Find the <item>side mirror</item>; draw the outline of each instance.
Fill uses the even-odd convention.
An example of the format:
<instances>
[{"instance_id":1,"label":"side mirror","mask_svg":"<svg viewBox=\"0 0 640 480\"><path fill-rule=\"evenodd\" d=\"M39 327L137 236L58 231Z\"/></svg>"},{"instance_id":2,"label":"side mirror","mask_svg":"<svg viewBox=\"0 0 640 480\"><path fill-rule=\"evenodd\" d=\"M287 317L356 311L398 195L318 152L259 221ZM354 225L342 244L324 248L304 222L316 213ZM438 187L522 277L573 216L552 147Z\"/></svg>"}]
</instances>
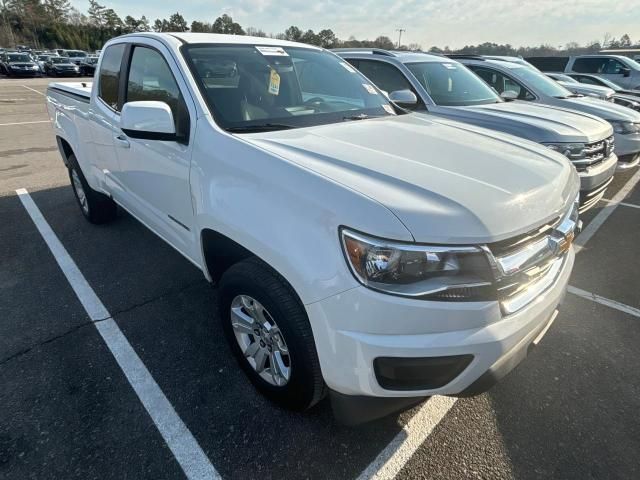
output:
<instances>
[{"instance_id":1,"label":"side mirror","mask_svg":"<svg viewBox=\"0 0 640 480\"><path fill-rule=\"evenodd\" d=\"M411 90L405 89L391 92L388 96L389 100L394 103L402 107L408 107L417 105L418 101L416 96Z\"/></svg>"},{"instance_id":2,"label":"side mirror","mask_svg":"<svg viewBox=\"0 0 640 480\"><path fill-rule=\"evenodd\" d=\"M500 94L501 98L505 100L506 101L512 101L517 99L518 98L518 94L514 91L510 90L505 90Z\"/></svg>"},{"instance_id":3,"label":"side mirror","mask_svg":"<svg viewBox=\"0 0 640 480\"><path fill-rule=\"evenodd\" d=\"M624 77L629 77L631 73L631 69L627 68L623 68L622 71Z\"/></svg>"},{"instance_id":4,"label":"side mirror","mask_svg":"<svg viewBox=\"0 0 640 480\"><path fill-rule=\"evenodd\" d=\"M166 103L157 101L135 101L124 104L120 118L120 129L129 137L139 139L170 141L175 141L179 139L176 134L174 121L171 109Z\"/></svg>"}]
</instances>

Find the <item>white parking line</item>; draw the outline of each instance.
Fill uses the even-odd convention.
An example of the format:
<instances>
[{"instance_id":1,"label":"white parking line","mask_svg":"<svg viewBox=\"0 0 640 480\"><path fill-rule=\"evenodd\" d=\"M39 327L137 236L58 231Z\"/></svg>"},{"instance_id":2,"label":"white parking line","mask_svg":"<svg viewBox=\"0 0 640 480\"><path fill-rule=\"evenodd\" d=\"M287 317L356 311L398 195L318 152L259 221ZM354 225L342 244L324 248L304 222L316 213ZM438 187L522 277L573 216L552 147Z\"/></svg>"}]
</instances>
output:
<instances>
[{"instance_id":1,"label":"white parking line","mask_svg":"<svg viewBox=\"0 0 640 480\"><path fill-rule=\"evenodd\" d=\"M579 235L574 243L575 252L578 253L584 248L584 246L597 231L637 184L640 182L640 168L616 194L608 203Z\"/></svg>"},{"instance_id":2,"label":"white parking line","mask_svg":"<svg viewBox=\"0 0 640 480\"><path fill-rule=\"evenodd\" d=\"M453 406L457 400L456 398L435 396L429 399L418 412L364 471L359 475L358 480L381 479L393 479L420 446L428 437L436 426ZM639 169L614 197L607 206L603 208L580 234L575 243L575 252L579 253L626 196L640 181L640 171ZM618 309L623 307L633 308L586 292L588 298ZM569 292L578 294L579 289L569 286Z\"/></svg>"},{"instance_id":3,"label":"white parking line","mask_svg":"<svg viewBox=\"0 0 640 480\"><path fill-rule=\"evenodd\" d=\"M637 205L625 202L619 202L619 205L633 208L640 209L640 205ZM613 203L612 200L606 199L603 198L602 201L603 201L610 204Z\"/></svg>"},{"instance_id":4,"label":"white parking line","mask_svg":"<svg viewBox=\"0 0 640 480\"><path fill-rule=\"evenodd\" d=\"M26 189L18 189L16 193L42 236L78 298L123 372L160 433L188 478L205 480L220 479L219 475L191 433L176 412L116 323L89 284L47 222Z\"/></svg>"},{"instance_id":5,"label":"white parking line","mask_svg":"<svg viewBox=\"0 0 640 480\"><path fill-rule=\"evenodd\" d=\"M39 91L25 85L22 85L24 88L39 94L43 96L47 96L45 94Z\"/></svg>"},{"instance_id":6,"label":"white parking line","mask_svg":"<svg viewBox=\"0 0 640 480\"><path fill-rule=\"evenodd\" d=\"M419 410L377 457L359 476L356 480L391 480L396 476L415 452L419 448L450 409L455 403L457 399L450 397L436 396L427 400L423 407Z\"/></svg>"},{"instance_id":7,"label":"white parking line","mask_svg":"<svg viewBox=\"0 0 640 480\"><path fill-rule=\"evenodd\" d=\"M35 124L46 123L50 123L50 120L44 120L40 121L33 121L23 122L5 123L1 123L0 126L7 126L22 125Z\"/></svg>"},{"instance_id":8,"label":"white parking line","mask_svg":"<svg viewBox=\"0 0 640 480\"><path fill-rule=\"evenodd\" d=\"M568 288L568 292L583 298L606 306L640 318L640 309L603 297L594 293L586 291L576 287L570 286Z\"/></svg>"}]
</instances>

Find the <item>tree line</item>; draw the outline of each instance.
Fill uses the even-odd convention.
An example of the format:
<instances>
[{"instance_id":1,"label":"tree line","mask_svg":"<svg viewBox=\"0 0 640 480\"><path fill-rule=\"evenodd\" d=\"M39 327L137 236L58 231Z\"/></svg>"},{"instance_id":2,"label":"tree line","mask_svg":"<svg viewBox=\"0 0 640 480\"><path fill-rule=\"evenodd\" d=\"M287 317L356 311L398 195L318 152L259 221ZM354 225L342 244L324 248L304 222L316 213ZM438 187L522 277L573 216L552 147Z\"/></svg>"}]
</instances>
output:
<instances>
[{"instance_id":1,"label":"tree line","mask_svg":"<svg viewBox=\"0 0 640 480\"><path fill-rule=\"evenodd\" d=\"M69 0L0 0L0 46L28 45L35 48L64 48L88 50L100 49L109 39L122 34L147 31L164 32L192 32L217 33L276 38L316 45L326 48L346 47L351 48L357 47L411 50L416 51L423 50L420 44L397 45L387 36L382 35L372 40L359 40L352 36L345 40L339 39L331 29L323 29L317 32L310 29L304 30L296 26L291 26L281 33L268 33L256 27L243 27L226 14L219 16L212 22L193 20L190 25L178 11L164 19L151 20L144 16L137 18L128 15L122 18L112 9L100 4L97 0L90 0L86 14L69 5ZM619 40L606 33L602 41L595 41L583 46L571 41L564 46L541 45L534 47L514 47L508 44L484 43L477 45L469 45L459 49L432 47L428 51L439 53L452 53L532 56L537 55L564 55L594 53L604 48L628 48L635 45L626 33Z\"/></svg>"}]
</instances>

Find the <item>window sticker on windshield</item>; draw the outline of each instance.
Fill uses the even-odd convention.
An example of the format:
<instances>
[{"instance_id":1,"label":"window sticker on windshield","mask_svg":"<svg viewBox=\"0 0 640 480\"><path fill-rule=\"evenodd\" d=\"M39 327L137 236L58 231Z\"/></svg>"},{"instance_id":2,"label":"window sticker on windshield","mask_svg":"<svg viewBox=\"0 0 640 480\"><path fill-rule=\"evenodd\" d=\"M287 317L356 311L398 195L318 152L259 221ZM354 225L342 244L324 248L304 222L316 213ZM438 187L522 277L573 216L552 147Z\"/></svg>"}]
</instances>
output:
<instances>
[{"instance_id":1,"label":"window sticker on windshield","mask_svg":"<svg viewBox=\"0 0 640 480\"><path fill-rule=\"evenodd\" d=\"M355 73L355 69L349 64L345 62L340 62L341 66L345 68L348 72L353 73Z\"/></svg>"},{"instance_id":2,"label":"window sticker on windshield","mask_svg":"<svg viewBox=\"0 0 640 480\"><path fill-rule=\"evenodd\" d=\"M389 105L387 104L383 104L382 106L385 111L390 114L395 115L396 115L396 113L393 108Z\"/></svg>"},{"instance_id":3,"label":"window sticker on windshield","mask_svg":"<svg viewBox=\"0 0 640 480\"><path fill-rule=\"evenodd\" d=\"M280 75L273 69L271 69L271 73L270 74L268 92L273 95L279 95L280 79Z\"/></svg>"},{"instance_id":4,"label":"window sticker on windshield","mask_svg":"<svg viewBox=\"0 0 640 480\"><path fill-rule=\"evenodd\" d=\"M450 63L443 63L442 65L446 68L452 70L456 70L457 68L454 64Z\"/></svg>"},{"instance_id":5,"label":"window sticker on windshield","mask_svg":"<svg viewBox=\"0 0 640 480\"><path fill-rule=\"evenodd\" d=\"M369 84L363 83L363 86L370 94L377 95L377 92L373 86Z\"/></svg>"},{"instance_id":6,"label":"window sticker on windshield","mask_svg":"<svg viewBox=\"0 0 640 480\"><path fill-rule=\"evenodd\" d=\"M282 48L281 47L265 46L255 46L256 50L258 50L262 55L269 56L289 56L287 52Z\"/></svg>"}]
</instances>

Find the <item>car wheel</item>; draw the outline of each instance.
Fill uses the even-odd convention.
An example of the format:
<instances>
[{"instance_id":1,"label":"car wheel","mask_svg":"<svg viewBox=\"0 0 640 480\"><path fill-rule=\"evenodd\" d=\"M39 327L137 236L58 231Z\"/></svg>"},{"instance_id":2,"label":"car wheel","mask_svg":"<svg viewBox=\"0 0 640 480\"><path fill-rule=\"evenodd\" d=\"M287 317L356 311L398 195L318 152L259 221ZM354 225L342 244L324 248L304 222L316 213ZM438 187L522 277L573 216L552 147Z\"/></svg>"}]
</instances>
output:
<instances>
[{"instance_id":1,"label":"car wheel","mask_svg":"<svg viewBox=\"0 0 640 480\"><path fill-rule=\"evenodd\" d=\"M109 222L115 219L117 215L117 206L113 200L105 195L92 189L89 185L84 176L74 155L73 154L68 157L69 169L69 176L75 197L85 218L91 223L96 224L101 224Z\"/></svg>"},{"instance_id":2,"label":"car wheel","mask_svg":"<svg viewBox=\"0 0 640 480\"><path fill-rule=\"evenodd\" d=\"M314 405L324 397L326 390L310 324L304 307L290 285L280 275L259 259L253 257L235 264L224 273L220 282L220 316L225 334L233 352L241 367L258 390L271 400L283 407L295 410L304 410Z\"/></svg>"}]
</instances>

